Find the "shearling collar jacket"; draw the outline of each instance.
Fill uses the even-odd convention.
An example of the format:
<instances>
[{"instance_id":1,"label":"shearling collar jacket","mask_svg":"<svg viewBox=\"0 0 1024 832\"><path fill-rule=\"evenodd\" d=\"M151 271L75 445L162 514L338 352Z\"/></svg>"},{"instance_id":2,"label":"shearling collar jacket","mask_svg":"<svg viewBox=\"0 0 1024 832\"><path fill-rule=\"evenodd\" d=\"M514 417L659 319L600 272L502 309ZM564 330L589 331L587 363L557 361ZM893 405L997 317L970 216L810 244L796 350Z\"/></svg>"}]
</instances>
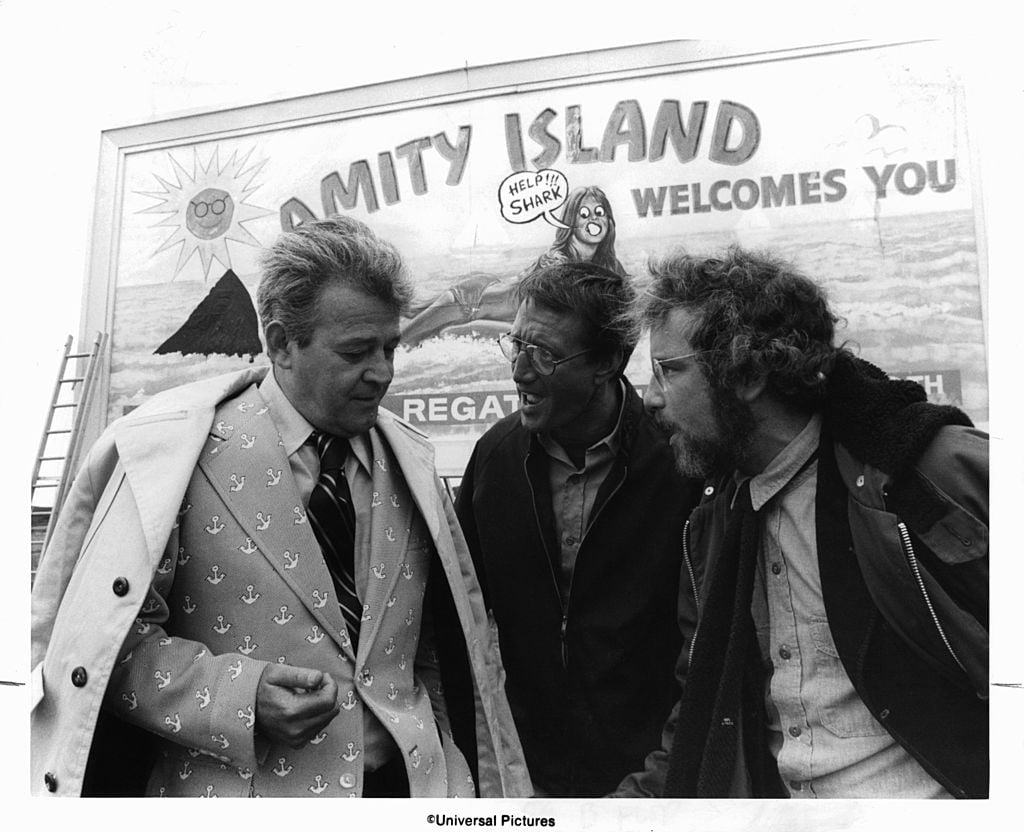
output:
<instances>
[{"instance_id":1,"label":"shearling collar jacket","mask_svg":"<svg viewBox=\"0 0 1024 832\"><path fill-rule=\"evenodd\" d=\"M833 639L849 678L869 711L926 771L956 797L984 797L988 787L988 448L987 435L970 427L970 420L958 409L928 404L923 390L912 382L890 380L880 369L851 356L841 356L832 375L824 408L816 503L817 539L823 596ZM731 475L709 486L687 525L685 555L688 578L680 584L680 621L683 626L697 612L699 640L702 605L724 536L736 483ZM616 795L712 796L680 793L666 779L676 720L689 718L676 707L668 720L662 749L648 756L645 772L626 778ZM732 782L740 784L730 796L782 796L782 788L751 792L749 771L774 771L774 760L748 760ZM735 742L737 766L743 766L745 741L741 729L712 727L706 755ZM694 635L690 629L677 669L681 682L698 669L688 667Z\"/></svg>"}]
</instances>

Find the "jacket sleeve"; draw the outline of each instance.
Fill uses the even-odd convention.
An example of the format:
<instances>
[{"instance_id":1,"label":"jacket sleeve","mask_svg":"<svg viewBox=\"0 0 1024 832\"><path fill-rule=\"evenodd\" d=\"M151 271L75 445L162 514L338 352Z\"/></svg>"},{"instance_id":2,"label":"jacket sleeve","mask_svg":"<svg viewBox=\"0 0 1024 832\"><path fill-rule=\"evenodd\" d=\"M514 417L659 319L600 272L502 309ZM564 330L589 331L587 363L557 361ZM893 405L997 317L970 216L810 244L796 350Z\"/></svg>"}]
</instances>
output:
<instances>
[{"instance_id":1,"label":"jacket sleeve","mask_svg":"<svg viewBox=\"0 0 1024 832\"><path fill-rule=\"evenodd\" d=\"M459 489L455 505L457 520L467 544L482 592L485 608L490 610L489 595L473 501L479 444L474 449L467 464Z\"/></svg>"},{"instance_id":2,"label":"jacket sleeve","mask_svg":"<svg viewBox=\"0 0 1024 832\"><path fill-rule=\"evenodd\" d=\"M988 503L989 475L988 436L981 431L957 426L943 428L916 463L913 475L894 482L889 496L900 519L906 522L933 607L960 665L981 698L988 697L988 622L989 614Z\"/></svg>"},{"instance_id":3,"label":"jacket sleeve","mask_svg":"<svg viewBox=\"0 0 1024 832\"><path fill-rule=\"evenodd\" d=\"M116 477L118 459L111 434L108 432L94 445L73 481L48 544L41 556L32 589L31 634L31 661L33 669L43 661L52 633L58 610L86 541L100 501L112 499L116 488L107 488Z\"/></svg>"},{"instance_id":4,"label":"jacket sleeve","mask_svg":"<svg viewBox=\"0 0 1024 832\"><path fill-rule=\"evenodd\" d=\"M608 797L617 798L646 798L663 796L671 749L674 741L681 701L677 701L671 710L664 725L660 747L650 752L645 759L643 770L628 775ZM694 592L689 565L684 561L681 567L677 613L677 621L683 636L682 646L676 663L675 674L681 689L685 686L691 645L696 632L698 607Z\"/></svg>"},{"instance_id":5,"label":"jacket sleeve","mask_svg":"<svg viewBox=\"0 0 1024 832\"><path fill-rule=\"evenodd\" d=\"M267 663L236 654L212 655L201 642L169 636L163 627L169 617L167 598L173 583L178 553L178 533L176 529L172 534L134 626L126 637L114 666L104 698L104 708L126 721L176 743L209 755L240 768L255 768L258 761L255 721L256 696L260 679Z\"/></svg>"},{"instance_id":6,"label":"jacket sleeve","mask_svg":"<svg viewBox=\"0 0 1024 832\"><path fill-rule=\"evenodd\" d=\"M680 704L678 700L670 712L663 729L661 746L646 756L643 771L633 773L624 778L615 791L607 796L613 798L655 798L663 796L668 768L669 756L675 733ZM685 661L685 650L681 659Z\"/></svg>"}]
</instances>

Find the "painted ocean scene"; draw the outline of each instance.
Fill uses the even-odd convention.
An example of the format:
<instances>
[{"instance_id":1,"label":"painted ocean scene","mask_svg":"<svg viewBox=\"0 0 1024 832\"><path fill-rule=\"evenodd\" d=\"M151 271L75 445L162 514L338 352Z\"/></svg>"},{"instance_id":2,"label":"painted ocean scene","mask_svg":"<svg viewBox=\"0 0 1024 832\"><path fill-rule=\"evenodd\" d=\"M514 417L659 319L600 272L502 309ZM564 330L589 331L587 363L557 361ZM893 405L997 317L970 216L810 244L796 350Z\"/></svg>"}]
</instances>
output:
<instances>
[{"instance_id":1,"label":"painted ocean scene","mask_svg":"<svg viewBox=\"0 0 1024 832\"><path fill-rule=\"evenodd\" d=\"M982 298L974 214L966 210L777 228L762 228L672 236L619 238L617 252L625 271L642 284L647 262L679 246L694 254L708 254L731 244L773 249L825 286L835 310L843 319L838 337L864 358L896 376L945 372L946 388L927 387L931 400L960 405L976 423L987 424L988 408ZM460 457L488 425L515 406L509 367L495 344L495 336L508 329L512 318L474 317L470 299L452 292L453 286L469 286L469 292L510 288L539 252L520 246L482 246L407 260L408 271L415 283L418 307L470 303L439 331L419 334L395 354L395 376L386 403L440 442L456 440ZM117 287L108 418L117 418L157 392L192 380L267 362L265 355L253 354L252 333L238 339L249 344L236 355L156 354L216 289L212 271L208 282L184 281ZM495 394L502 407L464 407L458 416L396 406L404 398L474 396L478 406L485 394ZM643 339L626 369L629 380L641 387L649 381L649 351ZM233 303L245 305L244 286L254 307L258 274L238 273ZM253 320L249 312L220 319L218 326L237 326L240 319Z\"/></svg>"}]
</instances>

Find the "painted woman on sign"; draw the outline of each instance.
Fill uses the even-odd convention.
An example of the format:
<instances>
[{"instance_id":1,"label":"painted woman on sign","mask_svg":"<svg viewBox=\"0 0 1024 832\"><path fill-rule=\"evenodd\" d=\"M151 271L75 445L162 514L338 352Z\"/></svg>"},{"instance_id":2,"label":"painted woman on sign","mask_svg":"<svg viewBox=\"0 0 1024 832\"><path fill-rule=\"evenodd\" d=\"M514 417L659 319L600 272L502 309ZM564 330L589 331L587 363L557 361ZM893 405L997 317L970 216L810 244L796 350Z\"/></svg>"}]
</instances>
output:
<instances>
[{"instance_id":1,"label":"painted woman on sign","mask_svg":"<svg viewBox=\"0 0 1024 832\"><path fill-rule=\"evenodd\" d=\"M452 285L404 326L402 332L403 343L411 347L446 330L463 327L478 334L492 333L496 335L506 330L515 316L516 308L514 295L516 285L522 277L549 266L566 262L592 262L624 276L625 270L615 254L615 222L611 206L604 192L596 186L576 188L567 198L560 218L564 226L557 229L554 241L548 249L511 281L503 281L495 275L480 272L474 273Z\"/></svg>"}]
</instances>

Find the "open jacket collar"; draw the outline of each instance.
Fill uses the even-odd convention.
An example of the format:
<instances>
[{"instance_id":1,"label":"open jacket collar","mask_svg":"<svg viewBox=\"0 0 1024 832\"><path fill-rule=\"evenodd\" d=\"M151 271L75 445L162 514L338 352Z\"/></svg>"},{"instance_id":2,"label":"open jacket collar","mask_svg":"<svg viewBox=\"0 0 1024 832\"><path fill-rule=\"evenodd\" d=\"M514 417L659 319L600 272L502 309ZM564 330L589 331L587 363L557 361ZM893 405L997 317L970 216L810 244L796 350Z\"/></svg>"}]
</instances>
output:
<instances>
[{"instance_id":1,"label":"open jacket collar","mask_svg":"<svg viewBox=\"0 0 1024 832\"><path fill-rule=\"evenodd\" d=\"M848 353L839 353L828 383L828 393L822 412L825 427L838 443L848 448L857 459L894 477L906 471L920 456L940 428L946 425L972 426L971 420L955 406L930 404L922 386L908 380L892 379L879 368Z\"/></svg>"},{"instance_id":2,"label":"open jacket collar","mask_svg":"<svg viewBox=\"0 0 1024 832\"><path fill-rule=\"evenodd\" d=\"M207 440L217 406L224 400L259 382L268 368L257 368L204 380L155 396L137 409L113 423L111 427L118 454L139 510L139 517L151 559L158 559L167 541L181 502L201 451Z\"/></svg>"}]
</instances>

